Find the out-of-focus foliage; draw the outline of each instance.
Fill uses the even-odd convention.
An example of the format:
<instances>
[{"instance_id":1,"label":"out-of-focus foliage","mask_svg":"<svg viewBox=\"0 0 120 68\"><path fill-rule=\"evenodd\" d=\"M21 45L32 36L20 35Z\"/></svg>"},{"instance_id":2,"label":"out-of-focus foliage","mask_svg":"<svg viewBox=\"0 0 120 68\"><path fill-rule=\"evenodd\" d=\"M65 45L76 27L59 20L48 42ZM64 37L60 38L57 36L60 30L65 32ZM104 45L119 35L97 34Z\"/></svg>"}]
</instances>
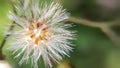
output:
<instances>
[{"instance_id":1,"label":"out-of-focus foliage","mask_svg":"<svg viewBox=\"0 0 120 68\"><path fill-rule=\"evenodd\" d=\"M76 25L72 27L71 30L75 30L77 35L77 40L75 41L73 41L74 46L75 44L73 52L71 52L71 57L65 57L64 61L60 61L62 62L58 65L55 65L55 68L91 68L120 68L120 49L119 47L114 45L112 41L107 37L105 33L102 32L99 28L95 28L87 26L86 26L79 24L73 24ZM110 21L114 19L119 18L120 14L120 6L115 4L116 5L114 9L112 8L108 8L109 6L107 5L113 5L110 3L111 4L103 2L101 2L105 0L102 0L66 0L55 0L60 2L67 10L71 15L72 16L84 18L88 20L97 21ZM8 0L0 0L0 44L4 36L3 33L5 30L6 32L8 28L11 23L9 19L7 17L8 11L12 9ZM29 64L26 65L26 62L24 65L20 66L18 64L19 57L18 60L15 60L11 54L13 54L7 51L7 47L9 43L8 41L3 50L7 58L10 63L11 64L15 66L15 68L29 68L32 66ZM44 68L44 65L42 61L39 62L39 67L42 68ZM120 27L117 27L115 30L118 32ZM72 22L67 22L70 23L74 23ZM110 0L106 0L104 1L108 1ZM114 1L118 1L120 0L116 0Z\"/></svg>"},{"instance_id":2,"label":"out-of-focus foliage","mask_svg":"<svg viewBox=\"0 0 120 68\"><path fill-rule=\"evenodd\" d=\"M7 23L9 22L10 23L8 18L7 17L8 10L10 9L10 4L5 0L0 0L0 43L1 43L3 36L3 31L4 33L5 29L8 29L5 27L9 27Z\"/></svg>"}]
</instances>

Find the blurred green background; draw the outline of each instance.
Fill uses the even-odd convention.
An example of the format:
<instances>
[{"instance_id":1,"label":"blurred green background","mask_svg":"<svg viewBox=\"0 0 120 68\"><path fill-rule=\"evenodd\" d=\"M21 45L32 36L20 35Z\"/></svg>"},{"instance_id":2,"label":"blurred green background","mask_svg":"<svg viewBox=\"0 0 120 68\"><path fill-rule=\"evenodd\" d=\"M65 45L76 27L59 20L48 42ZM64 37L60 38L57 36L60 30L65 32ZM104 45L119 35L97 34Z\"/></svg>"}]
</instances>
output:
<instances>
[{"instance_id":1,"label":"blurred green background","mask_svg":"<svg viewBox=\"0 0 120 68\"><path fill-rule=\"evenodd\" d=\"M70 23L72 23L76 26L72 26L74 27L70 29L77 31L76 33L77 35L77 40L72 42L75 44L74 48L73 46L74 50L70 55L72 57L64 57L64 59L59 65L55 65L55 68L120 68L120 48L117 46L111 41L107 35L98 28L91 27L80 24L76 24L73 22L67 22ZM119 0L57 0L55 1L60 1L64 7L65 8L66 8L69 13L74 17L83 18L88 20L102 22L107 21L111 21L115 19L120 17L120 4ZM4 37L4 32L8 29L11 22L7 17L8 11L12 10L11 4L10 4L8 0L0 0L0 43L1 43ZM10 63L10 64L15 66L15 68L30 68L30 64L24 64L21 66L18 65L18 62L19 60L14 59L12 53L8 52L7 49L6 49L9 43L6 43L6 44L3 49L3 51L7 59ZM40 60L39 64L39 68L44 68L44 65ZM117 31L119 31L118 28Z\"/></svg>"}]
</instances>

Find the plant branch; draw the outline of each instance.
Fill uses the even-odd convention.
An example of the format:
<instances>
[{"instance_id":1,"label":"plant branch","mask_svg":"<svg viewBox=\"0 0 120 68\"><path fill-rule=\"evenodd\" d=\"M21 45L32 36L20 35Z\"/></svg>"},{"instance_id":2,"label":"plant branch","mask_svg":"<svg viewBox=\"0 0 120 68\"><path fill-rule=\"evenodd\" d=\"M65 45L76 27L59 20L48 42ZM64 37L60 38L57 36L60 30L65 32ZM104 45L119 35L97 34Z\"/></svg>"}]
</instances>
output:
<instances>
[{"instance_id":1,"label":"plant branch","mask_svg":"<svg viewBox=\"0 0 120 68\"><path fill-rule=\"evenodd\" d=\"M99 22L101 23L89 21L84 19L80 18L79 19L74 17L71 17L67 20L69 21L80 24L93 27L100 27L104 25L104 22Z\"/></svg>"},{"instance_id":2,"label":"plant branch","mask_svg":"<svg viewBox=\"0 0 120 68\"><path fill-rule=\"evenodd\" d=\"M93 27L97 27L100 28L104 26L110 26L108 27L113 26L120 25L119 20L117 20L110 22L97 22L91 21L84 19L80 18L70 17L68 20L72 22L85 25Z\"/></svg>"},{"instance_id":3,"label":"plant branch","mask_svg":"<svg viewBox=\"0 0 120 68\"><path fill-rule=\"evenodd\" d=\"M118 35L116 35L114 31L113 31L108 27L104 27L100 29L115 43L116 46L117 44L117 47L120 47L120 40L119 42L120 38Z\"/></svg>"},{"instance_id":4,"label":"plant branch","mask_svg":"<svg viewBox=\"0 0 120 68\"><path fill-rule=\"evenodd\" d=\"M113 42L117 45L120 45L120 40L119 42L120 38L120 36L119 38L117 34L115 34L115 32L110 29L112 27L110 26L115 26L119 25L120 26L119 20L117 20L110 22L95 22L87 20L80 18L71 17L67 20L69 21L80 24L92 27L100 28Z\"/></svg>"}]
</instances>

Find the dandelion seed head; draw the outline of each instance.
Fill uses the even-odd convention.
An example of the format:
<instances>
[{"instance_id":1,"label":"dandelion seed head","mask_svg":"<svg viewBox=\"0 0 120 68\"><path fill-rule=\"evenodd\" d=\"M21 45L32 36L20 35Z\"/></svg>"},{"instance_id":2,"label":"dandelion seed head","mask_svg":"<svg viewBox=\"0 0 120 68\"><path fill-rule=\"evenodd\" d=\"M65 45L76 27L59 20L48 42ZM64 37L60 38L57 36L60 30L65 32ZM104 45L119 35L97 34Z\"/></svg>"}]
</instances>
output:
<instances>
[{"instance_id":1,"label":"dandelion seed head","mask_svg":"<svg viewBox=\"0 0 120 68\"><path fill-rule=\"evenodd\" d=\"M14 9L20 14L16 14L12 13L10 14L10 18L17 23L20 27L20 29L11 33L12 35L13 43L10 45L9 50L14 51L14 53L15 53L19 51L19 53L14 57L17 58L20 56L22 56L21 60L20 60L19 64L24 64L22 63L29 61L27 60L31 60L32 64L35 67L33 68L38 68L38 61L41 57L42 58L44 62L46 67L52 67L52 63L59 63L59 61L63 59L63 56L69 56L70 51L72 51L71 42L68 40L73 40L74 32L67 29L68 28L70 27L69 24L65 24L66 21L69 17L69 15L63 7L58 3L50 2L49 4L45 2L46 3L39 4L39 0L29 0L29 3L23 2L21 2L25 4L22 7L20 2L15 6L18 8ZM22 55L23 53L23 57Z\"/></svg>"}]
</instances>

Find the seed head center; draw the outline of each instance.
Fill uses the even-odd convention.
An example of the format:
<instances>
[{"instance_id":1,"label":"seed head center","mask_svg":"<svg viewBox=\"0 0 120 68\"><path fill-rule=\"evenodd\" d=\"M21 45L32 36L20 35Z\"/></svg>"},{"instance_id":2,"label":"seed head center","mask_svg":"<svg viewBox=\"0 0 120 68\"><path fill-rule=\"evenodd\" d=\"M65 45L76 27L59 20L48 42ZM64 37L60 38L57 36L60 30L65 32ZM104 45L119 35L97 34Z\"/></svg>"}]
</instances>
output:
<instances>
[{"instance_id":1,"label":"seed head center","mask_svg":"<svg viewBox=\"0 0 120 68\"><path fill-rule=\"evenodd\" d=\"M27 38L28 36L27 41L29 41L29 43L31 43L33 45L38 45L45 44L47 40L49 40L51 36L51 33L48 31L49 27L45 24L36 23L33 23L29 24L27 32Z\"/></svg>"}]
</instances>

